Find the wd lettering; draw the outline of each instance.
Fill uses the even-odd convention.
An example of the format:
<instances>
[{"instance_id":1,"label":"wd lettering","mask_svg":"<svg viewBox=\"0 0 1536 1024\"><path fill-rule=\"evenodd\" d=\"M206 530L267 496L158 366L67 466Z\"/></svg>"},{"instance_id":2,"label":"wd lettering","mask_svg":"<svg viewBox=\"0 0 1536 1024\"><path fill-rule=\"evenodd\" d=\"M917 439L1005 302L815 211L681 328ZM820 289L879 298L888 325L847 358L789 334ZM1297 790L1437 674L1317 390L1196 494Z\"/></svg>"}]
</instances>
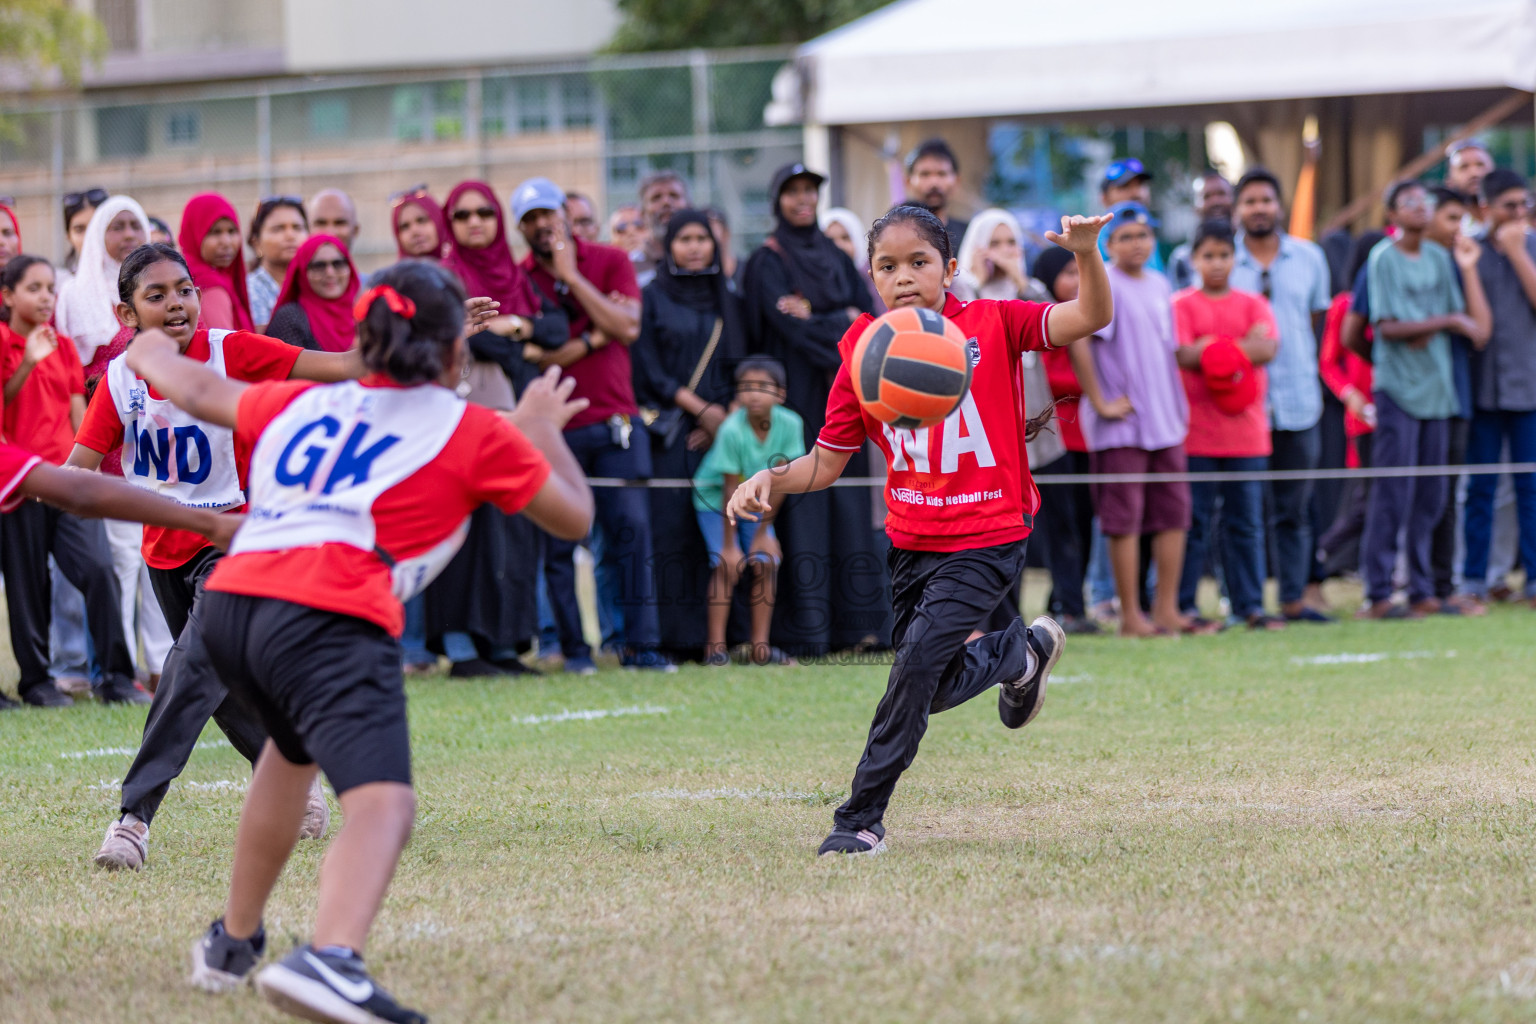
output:
<instances>
[{"instance_id":1,"label":"wd lettering","mask_svg":"<svg viewBox=\"0 0 1536 1024\"><path fill-rule=\"evenodd\" d=\"M330 466L319 493L330 494L350 480L354 487L368 482L370 468L377 459L401 440L398 436L386 434L367 445L367 439L371 425L365 421L357 421L338 448L332 442L341 435L342 424L334 417L328 415L302 425L296 430L276 461L274 477L279 484L311 490L321 466L330 458Z\"/></svg>"},{"instance_id":2,"label":"wd lettering","mask_svg":"<svg viewBox=\"0 0 1536 1024\"><path fill-rule=\"evenodd\" d=\"M180 425L173 428L161 427L150 430L139 430L136 423L133 428L137 440L134 446L134 476L168 482L173 459L178 482L196 485L207 479L213 467L212 449L209 439L197 425Z\"/></svg>"}]
</instances>

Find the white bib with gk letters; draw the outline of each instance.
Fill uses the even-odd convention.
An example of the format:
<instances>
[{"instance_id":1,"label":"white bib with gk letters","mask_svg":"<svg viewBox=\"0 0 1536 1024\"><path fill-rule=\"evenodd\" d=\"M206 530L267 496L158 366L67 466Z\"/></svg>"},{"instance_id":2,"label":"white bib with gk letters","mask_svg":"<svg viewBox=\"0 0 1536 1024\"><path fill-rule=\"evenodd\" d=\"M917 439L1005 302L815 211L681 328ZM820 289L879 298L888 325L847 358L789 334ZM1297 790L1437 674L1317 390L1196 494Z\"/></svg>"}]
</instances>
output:
<instances>
[{"instance_id":1,"label":"white bib with gk letters","mask_svg":"<svg viewBox=\"0 0 1536 1024\"><path fill-rule=\"evenodd\" d=\"M372 507L381 495L432 462L443 450L464 416L465 403L449 390L431 385L407 388L369 387L351 382L310 388L297 396L263 431L253 451L249 479L249 513L230 550L231 555L339 543L378 553L392 571L394 593L403 601L425 587L456 553L468 531L468 518L432 549L402 561L377 547Z\"/></svg>"},{"instance_id":2,"label":"white bib with gk letters","mask_svg":"<svg viewBox=\"0 0 1536 1024\"><path fill-rule=\"evenodd\" d=\"M153 398L146 383L127 368L125 354L110 361L104 380L123 426L122 470L127 481L190 507L224 510L245 503L240 485L232 430L199 421L167 400ZM211 329L208 333L210 356L206 365L221 376L227 376L223 345L229 331Z\"/></svg>"}]
</instances>

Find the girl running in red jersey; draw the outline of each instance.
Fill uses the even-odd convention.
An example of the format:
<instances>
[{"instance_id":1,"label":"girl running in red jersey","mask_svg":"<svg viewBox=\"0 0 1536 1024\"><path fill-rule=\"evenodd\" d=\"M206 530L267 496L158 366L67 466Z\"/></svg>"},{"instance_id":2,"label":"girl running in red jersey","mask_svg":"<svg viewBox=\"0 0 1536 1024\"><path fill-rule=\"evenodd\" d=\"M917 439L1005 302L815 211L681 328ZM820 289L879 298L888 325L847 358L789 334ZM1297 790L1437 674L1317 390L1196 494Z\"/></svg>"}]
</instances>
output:
<instances>
[{"instance_id":1,"label":"girl running in red jersey","mask_svg":"<svg viewBox=\"0 0 1536 1024\"><path fill-rule=\"evenodd\" d=\"M294 844L318 765L339 795L345 820L321 867L319 907L311 943L261 971L256 985L278 1008L313 1021L424 1023L422 1015L401 1007L370 978L359 955L410 832L415 808L398 636L403 628L402 601L419 592L456 553L473 511L487 501L509 514L521 511L546 532L569 540L584 537L593 519L591 491L563 439L562 427L586 402L569 400L574 384L553 370L527 387L515 413L501 414L463 401L454 392L468 358L463 288L449 272L426 262L406 262L386 270L358 302L359 351L369 373L361 380L321 386L291 380L246 386L180 354L176 342L159 332L142 333L126 353L130 368L195 419L225 428L251 450L248 521L207 583L202 622L207 650L220 677L260 714L269 734L242 811L227 909L193 948L193 984L213 991L233 989L264 952L263 909Z\"/></svg>"},{"instance_id":2,"label":"girl running in red jersey","mask_svg":"<svg viewBox=\"0 0 1536 1024\"><path fill-rule=\"evenodd\" d=\"M1046 238L1076 253L1082 279L1077 300L1059 303L979 300L963 304L947 292L957 268L943 223L925 209L901 205L876 221L867 238L874 284L888 308L915 307L941 313L966 332L973 372L970 390L943 424L913 431L886 425L863 412L854 394L848 361L872 315L856 319L838 345L843 358L828 401L827 417L814 451L784 466L759 473L739 486L728 506L729 517L756 519L776 507L781 496L830 487L868 437L882 449L888 466L886 531L893 545L887 556L893 595L895 660L847 800L834 814L834 827L818 853L875 853L885 849L882 819L898 779L914 759L931 714L953 708L1000 683L999 714L1007 728L1026 726L1041 708L1050 671L1066 641L1060 625L1047 617L967 640L1007 594L1023 569L1025 544L1041 499L1028 470L1025 442L1050 419L1051 409L1026 417L1020 356L1024 351L1063 347L1104 328L1112 320L1112 298L1096 239L1108 216L1062 218L1062 233L1048 232Z\"/></svg>"}]
</instances>

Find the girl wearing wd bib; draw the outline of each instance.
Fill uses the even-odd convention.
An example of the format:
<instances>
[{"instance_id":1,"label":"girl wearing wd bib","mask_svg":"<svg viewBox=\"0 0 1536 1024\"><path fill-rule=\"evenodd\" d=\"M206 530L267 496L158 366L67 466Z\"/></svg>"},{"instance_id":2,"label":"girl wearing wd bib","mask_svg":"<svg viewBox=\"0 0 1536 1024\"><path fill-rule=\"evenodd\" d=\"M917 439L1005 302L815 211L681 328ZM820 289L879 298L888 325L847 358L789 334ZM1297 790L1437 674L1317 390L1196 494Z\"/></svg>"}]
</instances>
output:
<instances>
[{"instance_id":1,"label":"girl wearing wd bib","mask_svg":"<svg viewBox=\"0 0 1536 1024\"><path fill-rule=\"evenodd\" d=\"M195 533L151 526L144 530L142 549L155 594L175 641L155 693L139 750L122 784L121 815L109 827L94 862L109 869L139 869L146 858L149 826L170 784L182 770L211 716L235 747L254 764L266 735L256 717L228 694L211 667L199 632L199 594L221 554ZM130 483L190 507L220 512L242 512L249 446L239 444L231 430L201 422L176 407L129 368L124 355L111 360L92 397L67 464L97 470L107 453L122 450L122 474ZM302 379L334 381L360 376L363 366L357 354L310 352L246 331L200 330L200 294L181 255L166 245L145 245L128 254L119 273L117 317L131 329L161 331L175 342L179 351L223 376L246 381ZM319 839L328 827L329 811L318 783L312 793L304 836Z\"/></svg>"},{"instance_id":2,"label":"girl wearing wd bib","mask_svg":"<svg viewBox=\"0 0 1536 1024\"><path fill-rule=\"evenodd\" d=\"M462 288L449 272L420 261L388 268L358 301L359 351L369 373L361 381L321 386L290 382L245 386L179 354L175 342L157 331L141 335L127 352L129 367L196 419L232 430L236 444L251 448L248 521L207 584L202 628L212 663L232 690L258 710L270 736L261 754L242 813L227 909L193 949L193 984L215 991L231 990L253 968L265 948L262 912L294 843L318 764L339 796L345 820L323 863L313 942L259 973L256 986L278 1007L309 1020L422 1022L425 1017L399 1006L367 973L359 955L410 831L415 807L398 637L403 625L402 601L422 589L462 544L471 512L487 501L566 540L584 537L592 520L592 495L562 436L563 425L586 404L568 399L575 382L558 382L558 368L528 386L515 413L502 414L466 403L453 392L468 357Z\"/></svg>"},{"instance_id":3,"label":"girl wearing wd bib","mask_svg":"<svg viewBox=\"0 0 1536 1024\"><path fill-rule=\"evenodd\" d=\"M893 428L864 413L853 392L848 361L871 316L855 320L839 344L843 359L829 397L826 420L813 451L783 467L760 472L739 486L727 507L730 518L756 519L776 506L779 496L827 488L869 437L883 450L888 465L886 530L893 544L888 556L893 593L895 661L852 784L851 796L834 814L834 828L818 853L876 853L884 849L882 818L901 773L912 763L931 714L952 708L1000 683L999 715L1009 729L1027 725L1043 703L1048 677L1064 646L1064 633L1054 620L1041 616L1027 629L1017 617L1008 628L967 641L1007 594L1022 570L1025 546L1040 499L1028 469L1025 442L1049 420L1051 409L1026 419L1020 356L1024 351L1061 347L1104 328L1112 319L1112 300L1096 237L1108 217L1063 217L1063 232L1046 237L1077 254L1082 278L1078 299L1057 304L984 300L962 303L947 292L956 269L943 223L922 207L899 206L877 221L867 236L874 284L889 309L910 306L932 309L951 319L971 338L972 382L958 409L939 426L915 431Z\"/></svg>"}]
</instances>

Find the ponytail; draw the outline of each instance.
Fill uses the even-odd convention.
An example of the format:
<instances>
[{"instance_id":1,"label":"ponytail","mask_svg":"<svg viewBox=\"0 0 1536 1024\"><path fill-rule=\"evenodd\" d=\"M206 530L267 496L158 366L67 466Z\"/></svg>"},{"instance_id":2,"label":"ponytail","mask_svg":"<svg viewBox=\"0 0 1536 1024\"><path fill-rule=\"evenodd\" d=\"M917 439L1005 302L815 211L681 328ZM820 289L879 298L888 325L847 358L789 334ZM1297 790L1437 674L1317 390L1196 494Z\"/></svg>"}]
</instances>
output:
<instances>
[{"instance_id":1,"label":"ponytail","mask_svg":"<svg viewBox=\"0 0 1536 1024\"><path fill-rule=\"evenodd\" d=\"M372 372L383 374L401 385L412 386L436 381L450 366L454 345L465 327L464 291L457 278L434 263L409 259L383 271L374 279L376 283L358 298L353 313L358 322L359 348L365 366Z\"/></svg>"}]
</instances>

